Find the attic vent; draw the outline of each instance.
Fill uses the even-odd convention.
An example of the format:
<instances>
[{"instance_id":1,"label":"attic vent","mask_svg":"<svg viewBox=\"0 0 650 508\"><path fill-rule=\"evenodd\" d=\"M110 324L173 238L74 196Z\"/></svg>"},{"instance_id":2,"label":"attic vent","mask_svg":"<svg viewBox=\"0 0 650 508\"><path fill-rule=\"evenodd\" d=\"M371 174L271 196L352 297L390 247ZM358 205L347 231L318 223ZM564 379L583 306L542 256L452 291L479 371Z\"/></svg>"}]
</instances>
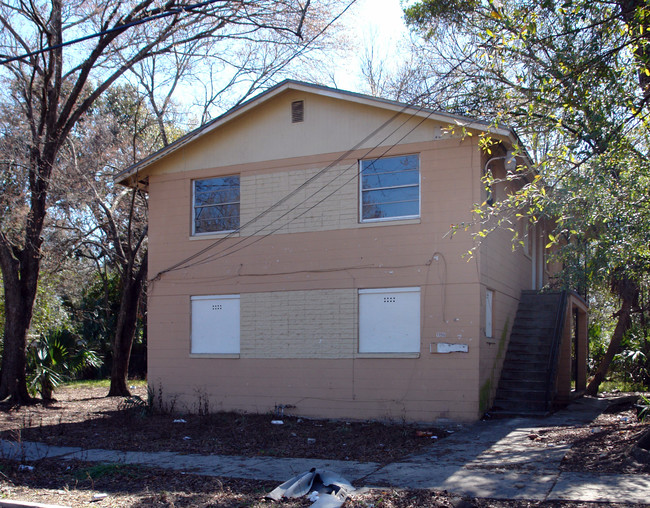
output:
<instances>
[{"instance_id":1,"label":"attic vent","mask_svg":"<svg viewBox=\"0 0 650 508\"><path fill-rule=\"evenodd\" d=\"M292 123L298 123L304 121L304 101L295 101L291 103L291 115Z\"/></svg>"}]
</instances>

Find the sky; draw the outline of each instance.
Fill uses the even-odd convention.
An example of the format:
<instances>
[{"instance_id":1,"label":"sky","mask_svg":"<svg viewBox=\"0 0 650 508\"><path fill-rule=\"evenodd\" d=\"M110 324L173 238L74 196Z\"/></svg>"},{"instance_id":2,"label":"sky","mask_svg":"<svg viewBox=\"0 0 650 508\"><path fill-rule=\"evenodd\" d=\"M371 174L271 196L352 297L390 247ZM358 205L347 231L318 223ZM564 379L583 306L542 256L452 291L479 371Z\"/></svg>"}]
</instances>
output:
<instances>
[{"instance_id":1,"label":"sky","mask_svg":"<svg viewBox=\"0 0 650 508\"><path fill-rule=\"evenodd\" d=\"M396 39L407 31L403 19L403 11L400 5L400 0L358 0L356 6L356 13L353 14L352 24L357 27L358 32L361 37L374 33L381 34L383 40L389 43L392 39Z\"/></svg>"},{"instance_id":2,"label":"sky","mask_svg":"<svg viewBox=\"0 0 650 508\"><path fill-rule=\"evenodd\" d=\"M403 11L399 0L357 0L357 2L344 18L343 23L358 42L360 48L373 44L379 57L387 61L389 65L395 65L399 60L399 50L400 40L407 36L408 32L403 19ZM360 77L359 72L360 62L352 59L341 63L335 74L338 87L354 91L365 91L360 89Z\"/></svg>"}]
</instances>

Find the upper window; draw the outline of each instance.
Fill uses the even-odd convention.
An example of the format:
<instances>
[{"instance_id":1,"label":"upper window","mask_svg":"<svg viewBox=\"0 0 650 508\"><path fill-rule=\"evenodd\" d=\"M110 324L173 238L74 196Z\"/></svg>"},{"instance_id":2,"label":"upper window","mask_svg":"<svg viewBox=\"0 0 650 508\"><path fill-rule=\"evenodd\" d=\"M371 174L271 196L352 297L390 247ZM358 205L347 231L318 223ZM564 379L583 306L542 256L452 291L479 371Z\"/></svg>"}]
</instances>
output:
<instances>
[{"instance_id":1,"label":"upper window","mask_svg":"<svg viewBox=\"0 0 650 508\"><path fill-rule=\"evenodd\" d=\"M228 176L199 180L194 180L193 185L194 209L193 234L234 231L239 228L240 220L240 176Z\"/></svg>"},{"instance_id":2,"label":"upper window","mask_svg":"<svg viewBox=\"0 0 650 508\"><path fill-rule=\"evenodd\" d=\"M420 184L419 161L418 155L405 155L401 156L360 161L361 167L361 221L370 221L400 218L417 218L420 214Z\"/></svg>"}]
</instances>

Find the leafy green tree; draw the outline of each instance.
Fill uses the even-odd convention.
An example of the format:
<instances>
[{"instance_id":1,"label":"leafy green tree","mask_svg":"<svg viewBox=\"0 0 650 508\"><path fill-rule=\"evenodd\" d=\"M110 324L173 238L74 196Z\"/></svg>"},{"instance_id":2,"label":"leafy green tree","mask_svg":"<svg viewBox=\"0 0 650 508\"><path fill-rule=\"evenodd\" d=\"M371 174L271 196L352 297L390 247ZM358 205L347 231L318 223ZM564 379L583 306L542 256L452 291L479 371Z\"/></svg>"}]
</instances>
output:
<instances>
[{"instance_id":1,"label":"leafy green tree","mask_svg":"<svg viewBox=\"0 0 650 508\"><path fill-rule=\"evenodd\" d=\"M71 326L70 316L62 299L59 293L60 289L57 283L57 276L53 274L43 273L40 281L34 305L34 311L29 333L30 336L37 336L49 330L66 328ZM3 333L5 320L4 315L3 289L0 286L0 335Z\"/></svg>"},{"instance_id":2,"label":"leafy green tree","mask_svg":"<svg viewBox=\"0 0 650 508\"><path fill-rule=\"evenodd\" d=\"M497 124L514 126L530 150L532 168L519 168L506 179L519 181L519 190L490 207L476 209L482 224L504 225L522 219L534 221L545 215L557 224L548 238L559 247L559 257L565 264L562 283L583 288L609 288L619 301L612 337L587 391L595 394L626 336L647 313L640 296L648 289L650 268L650 153L648 121L650 104L650 4L645 0L568 0L560 1L506 0L424 0L406 9L407 20L423 37L421 75L428 91L429 103L462 113L493 119ZM493 142L486 136L485 148Z\"/></svg>"}]
</instances>

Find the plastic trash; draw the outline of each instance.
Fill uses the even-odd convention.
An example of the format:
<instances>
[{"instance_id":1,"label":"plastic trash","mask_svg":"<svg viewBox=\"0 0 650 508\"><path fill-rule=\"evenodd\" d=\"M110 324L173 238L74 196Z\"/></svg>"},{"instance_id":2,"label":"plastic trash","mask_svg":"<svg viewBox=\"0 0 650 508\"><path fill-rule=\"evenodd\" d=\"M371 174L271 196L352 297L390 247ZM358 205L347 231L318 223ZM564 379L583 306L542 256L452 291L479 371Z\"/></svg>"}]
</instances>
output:
<instances>
[{"instance_id":1,"label":"plastic trash","mask_svg":"<svg viewBox=\"0 0 650 508\"><path fill-rule=\"evenodd\" d=\"M34 466L21 464L18 469L21 470L32 471L34 470Z\"/></svg>"},{"instance_id":2,"label":"plastic trash","mask_svg":"<svg viewBox=\"0 0 650 508\"><path fill-rule=\"evenodd\" d=\"M280 501L284 498L296 498L305 496L309 496L309 501L313 503L311 508L340 508L344 504L345 500L355 489L350 483L338 474L331 471L313 468L309 471L301 474L285 482L264 497L276 501Z\"/></svg>"},{"instance_id":3,"label":"plastic trash","mask_svg":"<svg viewBox=\"0 0 650 508\"><path fill-rule=\"evenodd\" d=\"M109 496L108 495L107 493L96 493L98 494L94 494L92 499L95 501L103 499Z\"/></svg>"},{"instance_id":4,"label":"plastic trash","mask_svg":"<svg viewBox=\"0 0 650 508\"><path fill-rule=\"evenodd\" d=\"M179 418L181 419L177 419L173 420L173 423L187 423L185 419Z\"/></svg>"},{"instance_id":5,"label":"plastic trash","mask_svg":"<svg viewBox=\"0 0 650 508\"><path fill-rule=\"evenodd\" d=\"M271 424L276 425L282 425L284 424L283 420L273 420L272 419Z\"/></svg>"}]
</instances>

